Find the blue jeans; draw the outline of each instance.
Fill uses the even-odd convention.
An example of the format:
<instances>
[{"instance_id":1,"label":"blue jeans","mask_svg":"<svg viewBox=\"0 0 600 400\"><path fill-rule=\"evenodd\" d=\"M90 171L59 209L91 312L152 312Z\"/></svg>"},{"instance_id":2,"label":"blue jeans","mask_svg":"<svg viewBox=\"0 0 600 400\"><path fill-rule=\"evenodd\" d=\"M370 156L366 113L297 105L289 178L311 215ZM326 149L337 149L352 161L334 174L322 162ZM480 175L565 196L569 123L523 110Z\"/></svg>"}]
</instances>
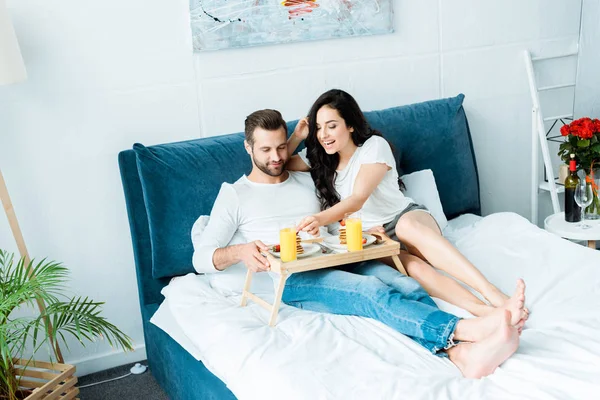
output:
<instances>
[{"instance_id":1,"label":"blue jeans","mask_svg":"<svg viewBox=\"0 0 600 400\"><path fill-rule=\"evenodd\" d=\"M452 336L459 318L440 310L431 298L415 280L378 261L369 261L335 268L324 269L292 274L287 280L282 298L283 303L303 309L314 311L345 315L353 315L372 318L385 324L416 341L434 354L444 357L447 353L440 351L452 344Z\"/></svg>"}]
</instances>

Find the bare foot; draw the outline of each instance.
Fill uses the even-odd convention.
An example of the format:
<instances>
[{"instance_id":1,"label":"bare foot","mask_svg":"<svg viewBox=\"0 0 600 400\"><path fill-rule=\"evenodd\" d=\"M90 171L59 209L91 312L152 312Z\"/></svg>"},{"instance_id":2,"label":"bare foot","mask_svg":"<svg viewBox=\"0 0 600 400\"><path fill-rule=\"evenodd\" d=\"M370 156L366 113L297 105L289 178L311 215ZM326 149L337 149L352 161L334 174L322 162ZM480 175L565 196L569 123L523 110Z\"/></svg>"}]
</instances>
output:
<instances>
[{"instance_id":1,"label":"bare foot","mask_svg":"<svg viewBox=\"0 0 600 400\"><path fill-rule=\"evenodd\" d=\"M483 295L490 303L493 307L505 309L511 311L512 319L511 324L516 325L519 320L523 319L527 320L529 316L529 310L523 305L519 307L519 303L521 298L521 292L523 297L522 301L525 302L525 284L522 279L518 279L516 289L512 297L509 297L494 287L487 293ZM521 311L517 312L520 307Z\"/></svg>"},{"instance_id":2,"label":"bare foot","mask_svg":"<svg viewBox=\"0 0 600 400\"><path fill-rule=\"evenodd\" d=\"M497 307L501 307L505 302L509 300L509 296L506 295L494 286L490 284L491 288L486 292L480 292L489 302L492 306Z\"/></svg>"},{"instance_id":3,"label":"bare foot","mask_svg":"<svg viewBox=\"0 0 600 400\"><path fill-rule=\"evenodd\" d=\"M521 322L527 319L528 315L524 310L525 294L525 284L522 279L518 279L516 288L513 296L508 299L499 309L505 309L511 312L511 325L515 326Z\"/></svg>"},{"instance_id":4,"label":"bare foot","mask_svg":"<svg viewBox=\"0 0 600 400\"><path fill-rule=\"evenodd\" d=\"M495 309L489 315L481 317L468 319L461 319L457 324L454 333L454 338L457 340L471 342L477 342L485 339L498 329L503 323L506 309Z\"/></svg>"},{"instance_id":5,"label":"bare foot","mask_svg":"<svg viewBox=\"0 0 600 400\"><path fill-rule=\"evenodd\" d=\"M448 354L451 360L460 370L464 377L477 379L491 374L500 365L514 353L518 347L519 343L519 337L516 328L510 324L510 312L503 310L503 317L500 326L490 335L484 340L474 343L462 343L448 350Z\"/></svg>"}]
</instances>

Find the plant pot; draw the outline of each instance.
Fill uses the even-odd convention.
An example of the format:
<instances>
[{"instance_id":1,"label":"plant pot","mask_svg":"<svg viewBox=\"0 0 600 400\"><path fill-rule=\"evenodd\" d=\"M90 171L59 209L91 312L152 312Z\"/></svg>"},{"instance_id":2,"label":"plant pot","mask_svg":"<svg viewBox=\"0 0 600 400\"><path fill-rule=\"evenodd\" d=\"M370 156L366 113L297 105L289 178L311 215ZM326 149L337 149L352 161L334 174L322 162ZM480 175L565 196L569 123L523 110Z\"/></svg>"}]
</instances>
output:
<instances>
[{"instance_id":1,"label":"plant pot","mask_svg":"<svg viewBox=\"0 0 600 400\"><path fill-rule=\"evenodd\" d=\"M43 362L39 361L16 360L14 365L16 377L20 380L21 394L24 400L42 400L47 398L64 400L75 399L80 390L75 386L78 378L74 376L75 370L75 366L67 364Z\"/></svg>"}]
</instances>

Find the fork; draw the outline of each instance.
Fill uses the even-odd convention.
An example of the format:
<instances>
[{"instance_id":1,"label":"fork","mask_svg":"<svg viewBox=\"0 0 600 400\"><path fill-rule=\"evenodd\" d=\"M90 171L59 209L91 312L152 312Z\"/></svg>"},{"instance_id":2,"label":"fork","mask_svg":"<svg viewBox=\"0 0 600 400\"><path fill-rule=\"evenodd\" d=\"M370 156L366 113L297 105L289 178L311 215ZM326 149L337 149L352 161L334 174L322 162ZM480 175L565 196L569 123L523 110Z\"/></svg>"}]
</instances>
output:
<instances>
[{"instance_id":1,"label":"fork","mask_svg":"<svg viewBox=\"0 0 600 400\"><path fill-rule=\"evenodd\" d=\"M326 246L321 243L316 242L316 243L321 249L323 253L328 254L333 253L334 251L334 250Z\"/></svg>"}]
</instances>

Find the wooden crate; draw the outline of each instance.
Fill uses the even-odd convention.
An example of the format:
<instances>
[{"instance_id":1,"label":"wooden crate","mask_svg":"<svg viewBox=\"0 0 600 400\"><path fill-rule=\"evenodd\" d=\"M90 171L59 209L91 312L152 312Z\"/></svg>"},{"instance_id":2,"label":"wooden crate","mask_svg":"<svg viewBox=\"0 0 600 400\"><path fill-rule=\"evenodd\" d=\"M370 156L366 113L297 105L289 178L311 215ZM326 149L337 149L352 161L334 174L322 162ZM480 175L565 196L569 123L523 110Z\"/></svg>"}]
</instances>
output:
<instances>
[{"instance_id":1,"label":"wooden crate","mask_svg":"<svg viewBox=\"0 0 600 400\"><path fill-rule=\"evenodd\" d=\"M75 397L79 394L79 389L75 386L78 378L74 376L75 370L75 366L67 364L43 362L41 361L16 359L15 362L15 373L20 382L20 386L24 389L28 389L34 391L24 400L53 400L58 399L62 400L79 399Z\"/></svg>"}]
</instances>

